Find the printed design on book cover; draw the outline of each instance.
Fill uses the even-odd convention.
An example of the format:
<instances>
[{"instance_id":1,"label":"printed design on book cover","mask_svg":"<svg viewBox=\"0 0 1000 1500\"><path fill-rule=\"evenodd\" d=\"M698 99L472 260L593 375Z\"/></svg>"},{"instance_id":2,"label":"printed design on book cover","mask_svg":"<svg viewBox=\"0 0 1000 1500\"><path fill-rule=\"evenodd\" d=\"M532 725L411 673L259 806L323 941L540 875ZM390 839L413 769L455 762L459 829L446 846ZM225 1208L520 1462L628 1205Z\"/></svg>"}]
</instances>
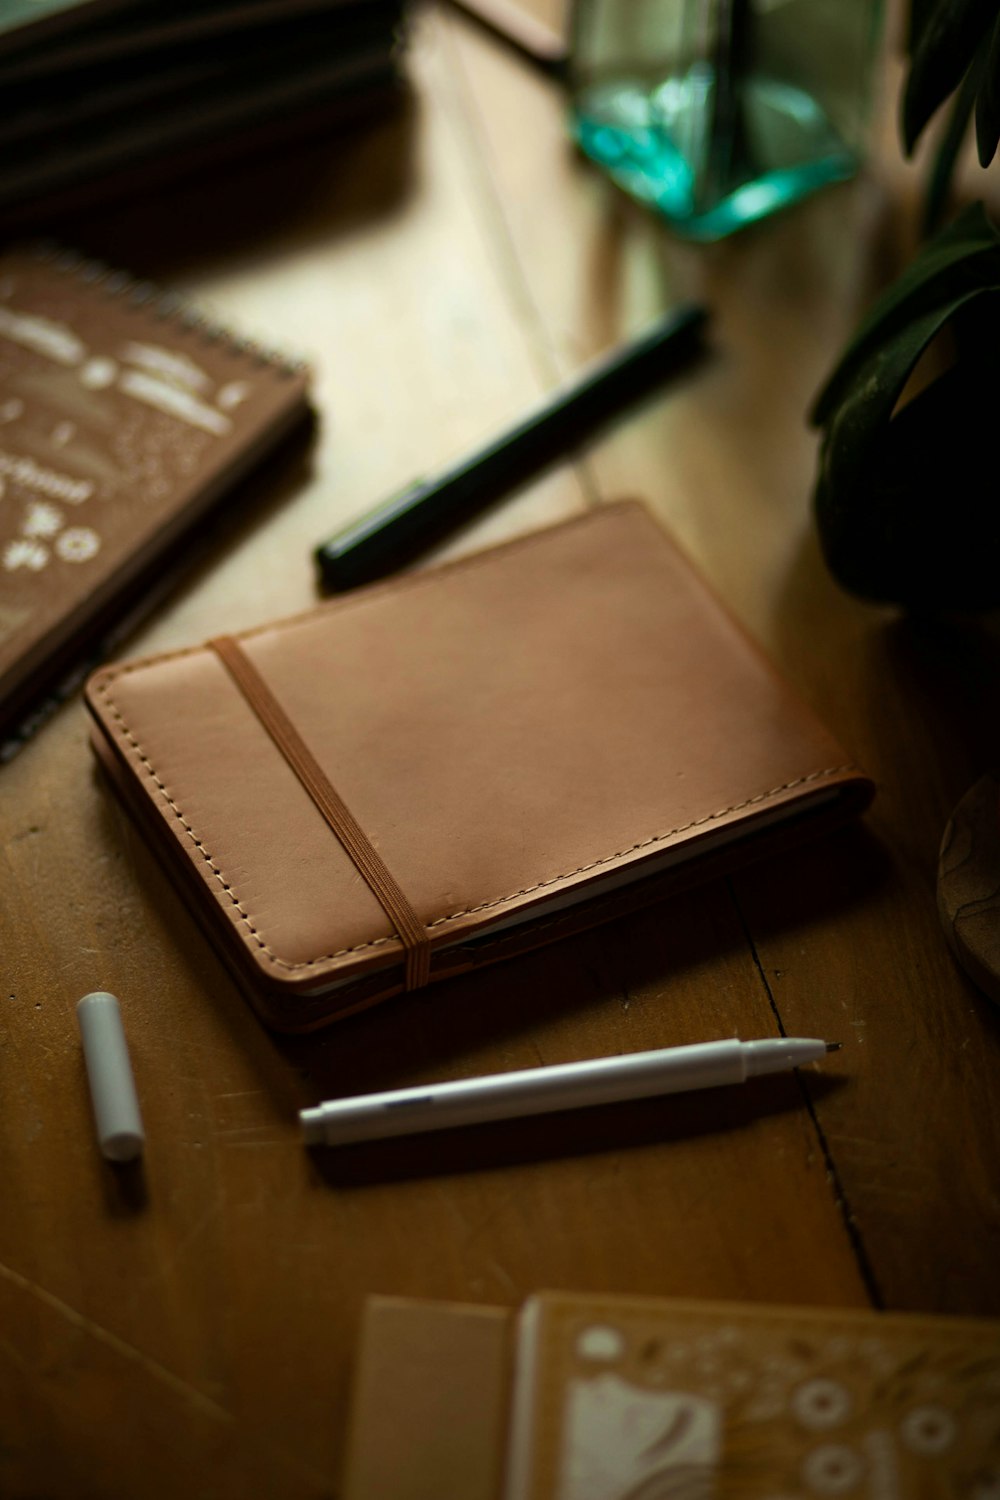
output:
<instances>
[{"instance_id":1,"label":"printed design on book cover","mask_svg":"<svg viewBox=\"0 0 1000 1500\"><path fill-rule=\"evenodd\" d=\"M179 297L66 251L40 245L14 249L0 256L0 715L6 722L41 707L41 694L69 671L91 642L91 627L104 636L126 600L129 610L150 599L170 575L166 565L156 579L151 571L235 481L305 413L305 369L233 336L187 307Z\"/></svg>"},{"instance_id":2,"label":"printed design on book cover","mask_svg":"<svg viewBox=\"0 0 1000 1500\"><path fill-rule=\"evenodd\" d=\"M851 1495L871 1500L905 1500L916 1496L1000 1500L1000 1334L971 1336L930 1319L915 1319L908 1330L872 1315L865 1319L742 1321L720 1317L643 1318L612 1311L608 1319L569 1312L542 1328L532 1478L554 1480L515 1498L545 1494L560 1500L815 1500Z\"/></svg>"},{"instance_id":3,"label":"printed design on book cover","mask_svg":"<svg viewBox=\"0 0 1000 1500\"><path fill-rule=\"evenodd\" d=\"M130 491L137 506L154 507L199 470L215 440L232 435L238 423L237 411L254 396L261 376L219 369L217 360L194 357L190 346L193 323L164 323L159 338L128 336L82 304L73 279L47 285L43 294L23 295L24 277L9 269L0 271L0 496L6 512L0 566L6 574L31 575L53 567L82 567L98 555L107 536L108 498ZM132 304L139 307L154 294L152 289L131 289ZM128 278L121 276L109 289L121 293ZM63 257L60 263L70 270L75 260Z\"/></svg>"}]
</instances>

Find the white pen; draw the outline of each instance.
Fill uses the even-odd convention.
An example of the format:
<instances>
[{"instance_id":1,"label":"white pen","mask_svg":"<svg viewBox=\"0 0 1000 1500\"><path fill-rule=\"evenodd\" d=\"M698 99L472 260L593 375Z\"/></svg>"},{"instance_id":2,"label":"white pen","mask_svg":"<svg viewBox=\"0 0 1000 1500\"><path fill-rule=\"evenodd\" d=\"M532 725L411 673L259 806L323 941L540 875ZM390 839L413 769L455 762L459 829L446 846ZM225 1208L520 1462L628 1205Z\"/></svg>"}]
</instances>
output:
<instances>
[{"instance_id":1,"label":"white pen","mask_svg":"<svg viewBox=\"0 0 1000 1500\"><path fill-rule=\"evenodd\" d=\"M819 1060L842 1045L814 1039L778 1038L743 1042L736 1038L525 1070L336 1100L299 1111L305 1143L334 1145L425 1132L480 1123L743 1082L752 1077L785 1071Z\"/></svg>"}]
</instances>

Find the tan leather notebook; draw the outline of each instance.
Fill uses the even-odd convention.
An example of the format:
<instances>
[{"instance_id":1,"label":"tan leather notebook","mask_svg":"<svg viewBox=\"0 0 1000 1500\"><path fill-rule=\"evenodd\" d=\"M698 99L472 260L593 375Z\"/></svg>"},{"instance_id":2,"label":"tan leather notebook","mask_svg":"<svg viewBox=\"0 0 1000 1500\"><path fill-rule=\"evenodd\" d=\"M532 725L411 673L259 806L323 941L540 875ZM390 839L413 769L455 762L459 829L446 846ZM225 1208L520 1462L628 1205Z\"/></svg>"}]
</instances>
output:
<instances>
[{"instance_id":1,"label":"tan leather notebook","mask_svg":"<svg viewBox=\"0 0 1000 1500\"><path fill-rule=\"evenodd\" d=\"M97 750L113 779L267 1021L284 1029L305 1029L432 980L467 971L605 919L858 810L869 798L871 785L760 655L642 505L627 501L444 567L365 588L300 616L193 649L102 670L87 685Z\"/></svg>"},{"instance_id":2,"label":"tan leather notebook","mask_svg":"<svg viewBox=\"0 0 1000 1500\"><path fill-rule=\"evenodd\" d=\"M133 609L165 557L228 489L306 413L304 370L230 337L155 289L61 251L27 248L0 254L0 731L9 730L112 624L123 608Z\"/></svg>"}]
</instances>

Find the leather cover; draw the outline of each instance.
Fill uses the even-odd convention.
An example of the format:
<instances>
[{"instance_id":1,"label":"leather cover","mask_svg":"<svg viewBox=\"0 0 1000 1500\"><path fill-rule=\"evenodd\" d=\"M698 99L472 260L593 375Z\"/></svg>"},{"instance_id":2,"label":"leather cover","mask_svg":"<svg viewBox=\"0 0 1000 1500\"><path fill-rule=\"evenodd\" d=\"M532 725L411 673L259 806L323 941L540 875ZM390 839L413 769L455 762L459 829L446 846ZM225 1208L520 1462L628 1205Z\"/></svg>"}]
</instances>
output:
<instances>
[{"instance_id":1,"label":"leather cover","mask_svg":"<svg viewBox=\"0 0 1000 1500\"><path fill-rule=\"evenodd\" d=\"M65 252L25 248L0 254L0 724L10 725L35 705L42 692L104 633L123 607L135 608L139 591L196 521L307 412L305 371L227 336L151 287Z\"/></svg>"},{"instance_id":2,"label":"leather cover","mask_svg":"<svg viewBox=\"0 0 1000 1500\"><path fill-rule=\"evenodd\" d=\"M237 642L408 899L430 941L430 978L454 975L615 915L864 807L872 786L760 655L645 509L626 501L444 567L369 586L295 618L244 632ZM397 993L404 987L404 945L380 904L213 649L200 647L102 669L87 684L96 748L114 781L267 1021L285 1030L306 1029Z\"/></svg>"}]
</instances>

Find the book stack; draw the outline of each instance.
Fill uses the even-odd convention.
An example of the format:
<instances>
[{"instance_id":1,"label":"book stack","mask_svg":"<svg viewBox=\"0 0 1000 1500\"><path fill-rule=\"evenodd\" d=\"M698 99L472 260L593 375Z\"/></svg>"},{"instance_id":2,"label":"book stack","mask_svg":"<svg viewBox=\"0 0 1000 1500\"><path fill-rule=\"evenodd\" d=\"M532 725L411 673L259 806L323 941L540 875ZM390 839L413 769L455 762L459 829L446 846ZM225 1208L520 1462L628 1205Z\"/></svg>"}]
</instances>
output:
<instances>
[{"instance_id":1,"label":"book stack","mask_svg":"<svg viewBox=\"0 0 1000 1500\"><path fill-rule=\"evenodd\" d=\"M981 1319L545 1291L515 1310L377 1297L367 1303L354 1385L344 1500L658 1500L768 1500L841 1496L947 1500L995 1495L1000 1476L1000 1323Z\"/></svg>"},{"instance_id":2,"label":"book stack","mask_svg":"<svg viewBox=\"0 0 1000 1500\"><path fill-rule=\"evenodd\" d=\"M313 122L339 121L385 104L399 93L398 61L404 0L178 0L10 0L0 8L0 88L5 102L0 128L0 218L19 223L53 202L74 201L84 188L128 186L155 168L183 167L205 155L211 160L236 148L250 149Z\"/></svg>"}]
</instances>

